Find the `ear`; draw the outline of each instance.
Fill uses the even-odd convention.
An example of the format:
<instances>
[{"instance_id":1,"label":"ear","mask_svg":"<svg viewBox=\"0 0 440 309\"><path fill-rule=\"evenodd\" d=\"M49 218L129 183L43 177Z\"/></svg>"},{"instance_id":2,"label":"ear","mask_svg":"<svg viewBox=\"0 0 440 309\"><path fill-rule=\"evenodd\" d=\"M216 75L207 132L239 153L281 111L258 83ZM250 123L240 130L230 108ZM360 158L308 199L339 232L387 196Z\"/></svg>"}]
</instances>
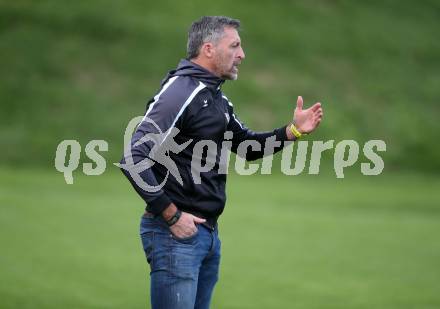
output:
<instances>
[{"instance_id":1,"label":"ear","mask_svg":"<svg viewBox=\"0 0 440 309\"><path fill-rule=\"evenodd\" d=\"M201 48L201 55L202 53L205 57L210 59L214 57L215 51L214 47L212 43L208 42L209 43L204 43Z\"/></svg>"}]
</instances>

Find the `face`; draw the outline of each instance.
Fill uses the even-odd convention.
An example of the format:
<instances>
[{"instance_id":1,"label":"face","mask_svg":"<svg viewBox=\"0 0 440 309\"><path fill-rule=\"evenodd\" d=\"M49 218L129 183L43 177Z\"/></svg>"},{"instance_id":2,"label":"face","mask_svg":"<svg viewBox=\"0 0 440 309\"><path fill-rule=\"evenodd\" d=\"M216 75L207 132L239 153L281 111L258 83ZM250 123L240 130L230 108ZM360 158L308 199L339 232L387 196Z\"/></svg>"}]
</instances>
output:
<instances>
[{"instance_id":1,"label":"face","mask_svg":"<svg viewBox=\"0 0 440 309\"><path fill-rule=\"evenodd\" d=\"M216 75L223 79L228 80L236 80L238 76L238 67L245 56L244 52L241 46L241 41L237 31L235 28L227 27L224 30L224 34L222 38L213 46L214 54L212 59L214 71Z\"/></svg>"}]
</instances>

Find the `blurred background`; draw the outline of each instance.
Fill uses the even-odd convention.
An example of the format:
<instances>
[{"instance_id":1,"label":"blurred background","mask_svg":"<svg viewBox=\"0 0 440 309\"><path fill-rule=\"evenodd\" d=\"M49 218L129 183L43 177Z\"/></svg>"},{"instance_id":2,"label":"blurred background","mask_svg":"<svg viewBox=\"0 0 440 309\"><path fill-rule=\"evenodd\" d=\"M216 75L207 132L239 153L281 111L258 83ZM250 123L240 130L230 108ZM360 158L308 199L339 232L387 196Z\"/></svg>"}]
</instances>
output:
<instances>
[{"instance_id":1,"label":"blurred background","mask_svg":"<svg viewBox=\"0 0 440 309\"><path fill-rule=\"evenodd\" d=\"M148 269L138 235L138 227L144 204L113 164L121 158L125 126L134 117L144 114L146 101L154 95L167 71L175 67L186 51L186 35L191 22L203 15L226 15L242 20L241 38L246 57L241 67L239 81L226 83L223 89L242 120L254 130L269 130L289 122L298 95L303 95L306 106L318 101L323 103L325 120L309 140L357 140L361 147L369 139L386 141L387 151L380 154L386 164L383 173L377 176L362 176L359 163L369 161L360 156L357 164L345 170L345 178L337 179L333 170L333 150L325 152L320 175L307 175L307 169L299 176L286 176L279 171L280 154L276 155L272 175L238 176L231 167L228 182L228 203L219 223L223 249L220 280L214 295L212 308L440 308L440 193L439 101L440 97L440 3L434 0L414 1L171 1L0 1L0 237L1 245L0 308L146 308L148 301ZM101 153L108 163L105 173L99 176L84 176L81 165L74 173L74 184L68 185L54 167L56 146L64 139L77 139L82 147L81 162L90 162L83 150L90 140L102 139L108 142L109 150Z\"/></svg>"}]
</instances>

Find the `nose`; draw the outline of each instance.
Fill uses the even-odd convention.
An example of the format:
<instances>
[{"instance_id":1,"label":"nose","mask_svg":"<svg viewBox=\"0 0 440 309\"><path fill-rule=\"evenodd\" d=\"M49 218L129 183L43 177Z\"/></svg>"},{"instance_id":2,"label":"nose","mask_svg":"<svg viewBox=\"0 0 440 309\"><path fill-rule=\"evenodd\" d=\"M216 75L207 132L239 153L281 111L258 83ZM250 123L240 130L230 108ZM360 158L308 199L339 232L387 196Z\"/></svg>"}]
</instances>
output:
<instances>
[{"instance_id":1,"label":"nose","mask_svg":"<svg viewBox=\"0 0 440 309\"><path fill-rule=\"evenodd\" d=\"M237 56L238 58L243 59L245 58L245 54L241 46L240 45L240 49L239 52Z\"/></svg>"}]
</instances>

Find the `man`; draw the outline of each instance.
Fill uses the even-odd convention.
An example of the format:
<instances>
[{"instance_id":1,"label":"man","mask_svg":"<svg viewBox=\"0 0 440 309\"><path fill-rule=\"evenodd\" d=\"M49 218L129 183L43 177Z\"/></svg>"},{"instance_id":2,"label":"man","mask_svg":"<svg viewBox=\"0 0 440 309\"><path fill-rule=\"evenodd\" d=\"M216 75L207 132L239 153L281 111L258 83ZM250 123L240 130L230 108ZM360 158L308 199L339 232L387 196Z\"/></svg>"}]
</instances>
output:
<instances>
[{"instance_id":1,"label":"man","mask_svg":"<svg viewBox=\"0 0 440 309\"><path fill-rule=\"evenodd\" d=\"M218 277L220 254L220 241L218 237L217 220L225 205L225 190L226 174L222 168L221 147L225 140L230 142L232 152L238 153L243 140L258 142L262 147L256 147L238 155L253 160L263 157L265 142L271 138L275 140L274 152L281 150L285 141L293 140L313 131L320 123L323 114L320 102L307 109L303 109L302 97L298 99L292 123L269 132L254 132L245 127L235 114L232 103L222 94L221 87L225 80L237 80L239 67L245 57L238 32L240 24L238 20L220 16L206 16L193 23L189 31L187 47L187 59L181 60L177 68L168 73L155 97L150 100L146 114L133 135L131 145L121 162L122 170L148 206L141 222L141 236L145 253L151 269L151 300L153 308L209 308L212 292ZM217 147L211 159L204 155L205 148L197 146L204 140L213 141L205 144ZM177 151L159 152L154 148L158 145L183 145ZM196 170L193 160L200 160L205 166L212 164L210 169ZM167 167L174 165L177 169L170 171Z\"/></svg>"}]
</instances>

